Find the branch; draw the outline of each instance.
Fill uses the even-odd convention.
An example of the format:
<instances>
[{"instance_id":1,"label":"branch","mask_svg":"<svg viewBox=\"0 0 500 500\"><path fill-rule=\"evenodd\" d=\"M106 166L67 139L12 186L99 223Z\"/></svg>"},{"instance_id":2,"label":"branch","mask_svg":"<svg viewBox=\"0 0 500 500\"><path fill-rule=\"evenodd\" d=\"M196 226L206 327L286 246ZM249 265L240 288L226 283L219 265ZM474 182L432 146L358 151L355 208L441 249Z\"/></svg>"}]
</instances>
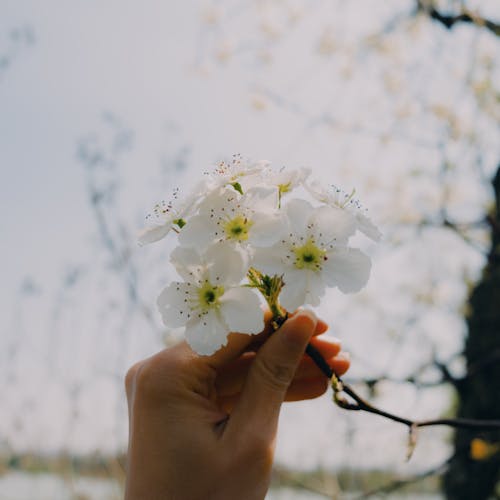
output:
<instances>
[{"instance_id":1,"label":"branch","mask_svg":"<svg viewBox=\"0 0 500 500\"><path fill-rule=\"evenodd\" d=\"M426 389L440 386L444 384L450 384L457 389L466 381L472 378L500 360L500 349L496 349L469 366L466 374L460 377L454 377L450 372L448 365L453 359L443 363L435 359L432 361L422 366L412 374L404 378L394 378L386 376L382 376L370 378L349 379L350 384L365 384L372 395L376 385L381 382L389 382L395 384L411 384L418 388ZM422 382L419 378L421 373L430 367L437 368L441 374L440 378L427 382Z\"/></svg>"},{"instance_id":2,"label":"branch","mask_svg":"<svg viewBox=\"0 0 500 500\"><path fill-rule=\"evenodd\" d=\"M371 498L381 493L389 493L429 477L440 474L446 470L453 457L450 457L444 462L432 468L422 472L407 479L401 479L395 480L383 486L364 492L361 496L357 497L357 500Z\"/></svg>"},{"instance_id":3,"label":"branch","mask_svg":"<svg viewBox=\"0 0 500 500\"><path fill-rule=\"evenodd\" d=\"M458 418L452 419L413 420L402 417L380 409L365 400L360 396L348 385L343 383L335 374L326 362L318 350L309 344L306 349L306 352L326 376L332 381L332 385L334 392L334 401L341 408L352 411L363 411L381 416L396 422L406 425L411 433L416 428L444 425L456 428L464 428L482 430L500 430L500 420L482 420ZM347 394L354 402L348 401L341 393Z\"/></svg>"},{"instance_id":4,"label":"branch","mask_svg":"<svg viewBox=\"0 0 500 500\"><path fill-rule=\"evenodd\" d=\"M497 36L500 36L500 24L494 22L469 11L467 9L463 9L459 14L453 15L447 15L442 13L436 9L431 1L421 0L417 0L417 12L424 12L432 19L438 22L448 29L452 29L455 24L460 23L468 23L473 24L479 27L483 27L487 29Z\"/></svg>"}]
</instances>

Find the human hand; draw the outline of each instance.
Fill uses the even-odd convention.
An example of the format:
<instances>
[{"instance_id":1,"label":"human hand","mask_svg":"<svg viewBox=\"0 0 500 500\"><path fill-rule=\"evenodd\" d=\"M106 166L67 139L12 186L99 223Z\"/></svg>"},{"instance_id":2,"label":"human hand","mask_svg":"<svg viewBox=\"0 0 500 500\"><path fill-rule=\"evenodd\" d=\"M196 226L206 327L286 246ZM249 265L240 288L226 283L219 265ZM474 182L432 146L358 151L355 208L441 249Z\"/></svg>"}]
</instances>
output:
<instances>
[{"instance_id":1,"label":"human hand","mask_svg":"<svg viewBox=\"0 0 500 500\"><path fill-rule=\"evenodd\" d=\"M269 485L280 406L283 402L314 398L326 392L328 381L303 351L310 340L339 376L349 368L349 359L340 352L340 343L318 337L328 326L309 311L301 310L287 320L282 327L271 335L269 325L258 337L232 333L226 346L211 356L198 356L183 342L134 365L127 374L126 381L130 423L126 499L263 499Z\"/></svg>"}]
</instances>

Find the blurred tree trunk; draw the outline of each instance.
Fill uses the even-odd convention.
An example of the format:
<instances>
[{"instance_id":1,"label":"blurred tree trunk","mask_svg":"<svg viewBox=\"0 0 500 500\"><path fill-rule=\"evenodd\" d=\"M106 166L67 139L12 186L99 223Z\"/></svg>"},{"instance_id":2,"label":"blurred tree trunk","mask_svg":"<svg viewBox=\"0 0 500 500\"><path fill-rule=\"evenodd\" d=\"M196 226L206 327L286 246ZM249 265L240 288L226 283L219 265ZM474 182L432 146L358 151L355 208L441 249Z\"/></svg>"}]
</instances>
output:
<instances>
[{"instance_id":1,"label":"blurred tree trunk","mask_svg":"<svg viewBox=\"0 0 500 500\"><path fill-rule=\"evenodd\" d=\"M489 215L492 245L481 279L474 289L469 300L469 314L467 319L468 331L464 354L467 362L467 377L457 385L459 403L458 416L466 418L487 419L500 419L500 165L493 181L495 200L494 208ZM492 452L491 456L482 460L475 460L471 457L470 448L472 439L480 438L489 443L500 443L500 432L486 432L481 435L467 430L458 430L455 435L455 454L444 480L444 489L447 498L455 500L479 500L493 498L500 498L500 492L497 485L500 480L500 451Z\"/></svg>"}]
</instances>

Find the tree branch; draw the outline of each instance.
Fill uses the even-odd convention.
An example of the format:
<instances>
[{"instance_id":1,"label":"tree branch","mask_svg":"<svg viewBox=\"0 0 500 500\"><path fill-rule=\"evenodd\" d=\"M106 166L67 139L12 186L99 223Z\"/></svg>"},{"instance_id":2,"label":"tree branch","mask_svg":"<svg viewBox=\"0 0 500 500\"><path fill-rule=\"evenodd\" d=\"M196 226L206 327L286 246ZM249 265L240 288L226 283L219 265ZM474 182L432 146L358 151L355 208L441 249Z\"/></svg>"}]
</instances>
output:
<instances>
[{"instance_id":1,"label":"tree branch","mask_svg":"<svg viewBox=\"0 0 500 500\"><path fill-rule=\"evenodd\" d=\"M444 14L436 9L432 1L424 0L417 0L417 12L424 12L432 19L438 22L448 29L452 29L455 24L462 23L468 23L473 24L479 27L484 27L495 35L500 37L500 24L480 16L465 9L461 12L455 15Z\"/></svg>"},{"instance_id":2,"label":"tree branch","mask_svg":"<svg viewBox=\"0 0 500 500\"><path fill-rule=\"evenodd\" d=\"M357 497L357 500L372 498L381 493L390 493L397 490L424 479L444 472L448 467L452 457L450 457L444 462L432 468L406 479L398 479L380 487L364 492L361 496Z\"/></svg>"},{"instance_id":3,"label":"tree branch","mask_svg":"<svg viewBox=\"0 0 500 500\"><path fill-rule=\"evenodd\" d=\"M343 383L335 374L326 362L318 350L309 344L306 349L306 352L326 376L332 381L332 385L334 392L334 401L341 408L352 411L363 411L381 416L407 426L410 431L416 428L442 425L457 428L462 428L475 429L484 431L489 430L500 430L500 420L482 420L458 418L450 419L413 420L402 417L380 409L365 400L360 396L348 385ZM341 393L348 395L353 401L347 400Z\"/></svg>"}]
</instances>

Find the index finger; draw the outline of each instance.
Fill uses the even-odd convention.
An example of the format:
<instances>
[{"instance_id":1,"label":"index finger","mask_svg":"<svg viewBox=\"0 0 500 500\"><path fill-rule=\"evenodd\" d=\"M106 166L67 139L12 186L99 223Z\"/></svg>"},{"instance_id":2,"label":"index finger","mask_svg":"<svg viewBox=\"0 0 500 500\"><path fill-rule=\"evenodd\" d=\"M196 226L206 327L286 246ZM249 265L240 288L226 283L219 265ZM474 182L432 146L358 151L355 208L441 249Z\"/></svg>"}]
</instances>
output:
<instances>
[{"instance_id":1,"label":"index finger","mask_svg":"<svg viewBox=\"0 0 500 500\"><path fill-rule=\"evenodd\" d=\"M238 358L242 353L250 351L257 351L273 332L273 328L271 324L272 316L271 311L267 310L264 313L265 328L261 333L254 335L234 332L229 334L227 344L212 355L200 357L210 366L215 369L219 368ZM328 324L322 320L318 319L316 327L312 337L320 335L328 330ZM295 312L289 315L292 318Z\"/></svg>"}]
</instances>

